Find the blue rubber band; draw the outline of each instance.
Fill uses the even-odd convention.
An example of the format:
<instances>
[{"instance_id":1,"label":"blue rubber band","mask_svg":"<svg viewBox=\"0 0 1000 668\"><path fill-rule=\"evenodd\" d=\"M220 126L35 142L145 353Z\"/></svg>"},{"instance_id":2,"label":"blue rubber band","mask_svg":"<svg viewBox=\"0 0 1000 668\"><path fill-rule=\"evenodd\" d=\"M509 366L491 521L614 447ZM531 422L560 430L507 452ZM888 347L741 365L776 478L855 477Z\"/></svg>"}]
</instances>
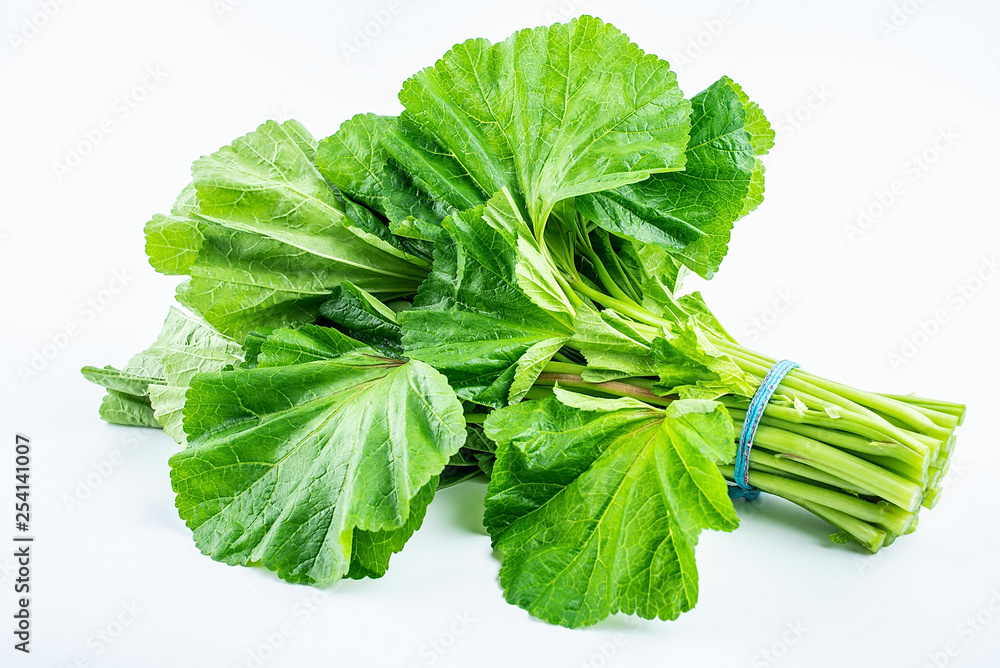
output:
<instances>
[{"instance_id":1,"label":"blue rubber band","mask_svg":"<svg viewBox=\"0 0 1000 668\"><path fill-rule=\"evenodd\" d=\"M773 394L785 376L793 369L798 367L798 363L788 360L782 360L773 365L766 375L750 402L741 432L734 468L735 484L730 484L728 491L730 498L741 497L749 501L758 497L761 492L749 484L749 458L755 434L765 409Z\"/></svg>"}]
</instances>

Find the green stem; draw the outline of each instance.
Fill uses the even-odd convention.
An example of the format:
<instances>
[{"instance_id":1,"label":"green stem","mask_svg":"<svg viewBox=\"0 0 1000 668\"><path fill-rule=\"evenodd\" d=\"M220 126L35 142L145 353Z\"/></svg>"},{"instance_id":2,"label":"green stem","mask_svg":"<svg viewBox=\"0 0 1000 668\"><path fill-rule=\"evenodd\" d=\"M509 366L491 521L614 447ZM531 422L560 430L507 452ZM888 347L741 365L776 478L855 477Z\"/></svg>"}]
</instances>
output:
<instances>
[{"instance_id":1,"label":"green stem","mask_svg":"<svg viewBox=\"0 0 1000 668\"><path fill-rule=\"evenodd\" d=\"M749 475L750 484L763 491L785 498L795 498L821 505L839 511L863 521L878 525L890 531L901 535L907 531L914 520L915 515L888 504L875 503L806 483L792 480L775 475L751 471ZM719 470L728 480L734 480L734 471L732 466L718 466Z\"/></svg>"},{"instance_id":2,"label":"green stem","mask_svg":"<svg viewBox=\"0 0 1000 668\"><path fill-rule=\"evenodd\" d=\"M659 396L647 389L619 381L610 381L598 383L585 382L579 374L542 372L536 381L536 385L549 386L559 384L560 386L600 393L616 397L628 397L638 399L650 404L661 406L669 405L673 399Z\"/></svg>"},{"instance_id":3,"label":"green stem","mask_svg":"<svg viewBox=\"0 0 1000 668\"><path fill-rule=\"evenodd\" d=\"M755 447L791 457L797 461L847 481L854 489L865 489L909 512L919 509L922 498L922 485L905 479L862 459L801 435L767 426L759 426L754 438Z\"/></svg>"},{"instance_id":4,"label":"green stem","mask_svg":"<svg viewBox=\"0 0 1000 668\"><path fill-rule=\"evenodd\" d=\"M887 532L843 512L809 501L790 496L789 500L827 521L834 526L848 533L863 546L874 554L886 544Z\"/></svg>"},{"instance_id":5,"label":"green stem","mask_svg":"<svg viewBox=\"0 0 1000 668\"><path fill-rule=\"evenodd\" d=\"M482 424L485 420L489 414L481 413L466 413L464 416L466 424Z\"/></svg>"},{"instance_id":6,"label":"green stem","mask_svg":"<svg viewBox=\"0 0 1000 668\"><path fill-rule=\"evenodd\" d=\"M966 405L927 399L908 395L881 394L884 397L905 403L926 415L937 424L943 427L953 429L961 425L964 419L966 409Z\"/></svg>"},{"instance_id":7,"label":"green stem","mask_svg":"<svg viewBox=\"0 0 1000 668\"><path fill-rule=\"evenodd\" d=\"M624 292L611 277L605 266L594 251L588 246L577 244L577 249L583 253L595 268L601 281L605 288L609 290L613 296L625 303L631 301L631 297Z\"/></svg>"},{"instance_id":8,"label":"green stem","mask_svg":"<svg viewBox=\"0 0 1000 668\"><path fill-rule=\"evenodd\" d=\"M845 432L806 424L798 424L770 417L765 415L759 424L775 427L800 434L836 447L862 455L896 459L911 468L926 472L927 460L907 446L891 441L876 441ZM746 411L730 407L730 413L742 419Z\"/></svg>"},{"instance_id":9,"label":"green stem","mask_svg":"<svg viewBox=\"0 0 1000 668\"><path fill-rule=\"evenodd\" d=\"M549 361L543 369L543 372L570 374L580 374L587 369L586 365L571 363L553 361Z\"/></svg>"},{"instance_id":10,"label":"green stem","mask_svg":"<svg viewBox=\"0 0 1000 668\"><path fill-rule=\"evenodd\" d=\"M554 395L552 387L548 386L539 386L535 385L529 389L524 398L527 400L544 399Z\"/></svg>"},{"instance_id":11,"label":"green stem","mask_svg":"<svg viewBox=\"0 0 1000 668\"><path fill-rule=\"evenodd\" d=\"M874 496L869 490L859 489L847 481L791 458L777 455L755 448L750 452L750 460L751 470L757 470L767 473L772 473L781 475L805 482L818 483L832 488L836 488L856 494L866 496Z\"/></svg>"},{"instance_id":12,"label":"green stem","mask_svg":"<svg viewBox=\"0 0 1000 668\"><path fill-rule=\"evenodd\" d=\"M750 454L750 483L763 491L789 499L842 529L873 552L916 527L916 511L935 502L954 441L953 431L963 420L965 408L958 404L867 392L796 369L781 382L781 393L795 402L770 402L755 436L758 448ZM615 281L588 238L582 239L577 229L577 253L593 265L599 284L594 288L573 271L559 277L563 285L583 297L630 320L630 326L649 343L677 331L678 323L651 313ZM557 383L586 393L635 398L654 405L668 405L674 397L659 397L653 389L652 379L629 378L601 383L583 381L585 366L558 360L549 364L539 378L540 390ZM729 338L706 330L707 340L752 379L760 382L776 361L744 347ZM737 423L745 419L748 398L727 395L720 398ZM720 466L722 473L732 479L732 467Z\"/></svg>"},{"instance_id":13,"label":"green stem","mask_svg":"<svg viewBox=\"0 0 1000 668\"><path fill-rule=\"evenodd\" d=\"M582 301L573 288L573 284L567 282L563 276L559 272L555 272L554 274L561 287L574 308L577 309L582 305ZM580 279L577 276L576 281L580 283Z\"/></svg>"},{"instance_id":14,"label":"green stem","mask_svg":"<svg viewBox=\"0 0 1000 668\"><path fill-rule=\"evenodd\" d=\"M826 398L835 397L839 401L848 400L871 411L877 411L887 416L891 416L899 420L914 430L941 438L946 438L948 432L934 423L924 414L899 401L878 394L867 392L817 376L801 369L795 369L785 377L788 382L805 381L816 388L825 391ZM752 359L760 366L768 369L775 363L773 359L724 339L707 334L713 344L731 355Z\"/></svg>"},{"instance_id":15,"label":"green stem","mask_svg":"<svg viewBox=\"0 0 1000 668\"><path fill-rule=\"evenodd\" d=\"M569 284L572 288L599 304L607 308L611 308L640 322L656 327L671 327L670 322L652 315L637 305L607 295L591 288L581 280L577 279Z\"/></svg>"},{"instance_id":16,"label":"green stem","mask_svg":"<svg viewBox=\"0 0 1000 668\"><path fill-rule=\"evenodd\" d=\"M806 413L790 407L773 404L766 405L763 413L764 417L771 417L795 424L812 425L835 430L842 430L877 441L894 440L912 449L922 457L931 456L931 450L920 441L907 436L901 432L898 436L886 433L887 429L871 423L860 417L849 414L836 418L831 418L817 411ZM718 400L729 408L738 408L745 411L747 407L747 400L727 395Z\"/></svg>"}]
</instances>

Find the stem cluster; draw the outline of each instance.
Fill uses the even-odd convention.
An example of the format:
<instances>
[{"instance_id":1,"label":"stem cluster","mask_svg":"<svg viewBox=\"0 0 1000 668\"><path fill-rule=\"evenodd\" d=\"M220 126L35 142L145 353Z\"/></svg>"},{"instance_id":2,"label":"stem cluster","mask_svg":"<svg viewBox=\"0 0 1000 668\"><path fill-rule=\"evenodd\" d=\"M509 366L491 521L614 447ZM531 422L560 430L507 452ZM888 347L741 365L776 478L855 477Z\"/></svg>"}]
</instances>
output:
<instances>
[{"instance_id":1,"label":"stem cluster","mask_svg":"<svg viewBox=\"0 0 1000 668\"><path fill-rule=\"evenodd\" d=\"M938 499L955 440L954 433L963 420L965 407L959 404L863 391L795 368L783 380L765 410L750 455L749 483L761 490L787 499L820 516L841 530L837 538L853 538L873 553L916 528L919 509L932 507ZM638 282L617 283L591 246L589 235L578 223L576 239L557 238L548 256L561 271L561 281L581 297L632 321L634 328L650 342L677 325L645 309L637 298ZM669 404L676 396L660 396L654 389L654 378L633 377L607 382L587 382L582 375L585 366L571 362L583 358L571 345L547 365L527 397L547 396L555 384L598 396L631 397L659 407ZM718 333L704 332L710 344L758 385L776 360L746 348ZM738 433L746 416L750 398L730 393L719 399L729 411ZM586 259L597 281L584 281L571 257ZM718 469L729 480L733 480L734 468L725 461Z\"/></svg>"}]
</instances>

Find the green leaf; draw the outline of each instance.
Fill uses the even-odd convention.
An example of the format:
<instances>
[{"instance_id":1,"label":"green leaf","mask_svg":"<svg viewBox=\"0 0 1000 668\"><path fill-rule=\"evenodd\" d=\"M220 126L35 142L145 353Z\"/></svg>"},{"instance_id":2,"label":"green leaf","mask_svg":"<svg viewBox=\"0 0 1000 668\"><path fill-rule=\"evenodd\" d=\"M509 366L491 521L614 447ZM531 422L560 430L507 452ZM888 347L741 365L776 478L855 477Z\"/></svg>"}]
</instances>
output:
<instances>
[{"instance_id":1,"label":"green leaf","mask_svg":"<svg viewBox=\"0 0 1000 668\"><path fill-rule=\"evenodd\" d=\"M129 361L123 370L119 370L111 366L101 368L90 366L84 367L81 371L86 379L109 390L138 397L148 397L150 384L162 382L163 378L162 363L159 359L155 359L157 366L149 370L138 368L138 360L148 357L143 352ZM143 375L151 370L155 375L151 376Z\"/></svg>"},{"instance_id":2,"label":"green leaf","mask_svg":"<svg viewBox=\"0 0 1000 668\"><path fill-rule=\"evenodd\" d=\"M178 300L201 314L220 331L241 341L250 331L314 321L329 292L346 279L376 295L389 297L412 294L426 273L426 261L395 237L370 211L350 202L346 206L314 166L316 144L300 124L290 121L280 125L271 121L212 155L199 160L192 167L198 205L189 215L198 225L160 220L151 226L151 261L158 270L190 274L191 280L179 287ZM202 236L198 244L192 239L195 231ZM192 261L191 254L197 246L197 257Z\"/></svg>"},{"instance_id":3,"label":"green leaf","mask_svg":"<svg viewBox=\"0 0 1000 668\"><path fill-rule=\"evenodd\" d=\"M418 525L435 478L464 443L466 433L461 405L442 375L422 362L390 360L364 347L323 359L321 353L331 342L319 340L318 327L297 332L276 332L262 349L258 367L202 374L194 378L184 413L190 446L171 459L171 476L180 514L194 533L195 542L205 554L230 564L260 563L288 581L324 586L344 577L383 573L389 557ZM291 362L284 366L264 366L265 356L273 363ZM306 337L317 341L305 346Z\"/></svg>"},{"instance_id":4,"label":"green leaf","mask_svg":"<svg viewBox=\"0 0 1000 668\"><path fill-rule=\"evenodd\" d=\"M699 533L705 529L732 531L739 523L716 463L732 460L735 448L732 422L724 408L715 402L677 401L663 411L628 407L610 411L574 409L553 398L526 402L494 412L487 420L486 431L499 445L486 500L485 523L497 549L504 554L499 577L507 600L548 622L574 627L593 624L618 611L650 618L673 619L694 606L699 590L694 554Z\"/></svg>"},{"instance_id":5,"label":"green leaf","mask_svg":"<svg viewBox=\"0 0 1000 668\"><path fill-rule=\"evenodd\" d=\"M680 323L693 322L697 323L702 330L711 332L726 340L735 342L732 336L728 333L709 308L700 292L693 292L679 297L657 278L650 278L643 286L643 298L642 305L648 312L668 320Z\"/></svg>"},{"instance_id":6,"label":"green leaf","mask_svg":"<svg viewBox=\"0 0 1000 668\"><path fill-rule=\"evenodd\" d=\"M569 341L569 337L556 337L541 341L530 347L518 360L512 383L509 391L508 402L512 404L519 402L531 388L544 368L555 354Z\"/></svg>"},{"instance_id":7,"label":"green leaf","mask_svg":"<svg viewBox=\"0 0 1000 668\"><path fill-rule=\"evenodd\" d=\"M644 376L653 375L652 361L650 355L649 343L630 323L611 310L598 311L588 304L584 304L577 308L572 344L586 357L588 377L584 379L590 382L600 382L594 380L597 372L604 381L608 371L618 372L625 376Z\"/></svg>"},{"instance_id":8,"label":"green leaf","mask_svg":"<svg viewBox=\"0 0 1000 668\"><path fill-rule=\"evenodd\" d=\"M467 424L467 438L463 449L479 454L491 454L495 452L496 448L496 444L486 436L482 425Z\"/></svg>"},{"instance_id":9,"label":"green leaf","mask_svg":"<svg viewBox=\"0 0 1000 668\"><path fill-rule=\"evenodd\" d=\"M482 473L489 475L488 465L492 463L495 444L485 436L481 424L468 423L466 427L467 434L465 444L457 454L453 456L441 477L438 489L457 484L465 480L476 478Z\"/></svg>"},{"instance_id":10,"label":"green leaf","mask_svg":"<svg viewBox=\"0 0 1000 668\"><path fill-rule=\"evenodd\" d=\"M693 318L685 321L679 321L669 330L664 330L663 335L653 340L651 344L654 370L660 378L654 385L654 390L662 395L679 394L682 398L699 399L713 399L726 394L734 394L752 398L758 386L753 377L744 372L734 360L716 347L708 340L699 324Z\"/></svg>"},{"instance_id":11,"label":"green leaf","mask_svg":"<svg viewBox=\"0 0 1000 668\"><path fill-rule=\"evenodd\" d=\"M281 329L274 332L263 342L257 355L255 368L287 366L337 358L352 351L367 348L364 344L349 337L335 329L312 325L304 325L296 329Z\"/></svg>"},{"instance_id":12,"label":"green leaf","mask_svg":"<svg viewBox=\"0 0 1000 668\"><path fill-rule=\"evenodd\" d=\"M410 501L410 514L402 528L373 531L367 531L355 528L351 544L352 551L349 570L346 577L353 579L370 578L379 578L386 573L392 555L401 551L409 539L422 524L427 508L439 486L438 478L432 478Z\"/></svg>"},{"instance_id":13,"label":"green leaf","mask_svg":"<svg viewBox=\"0 0 1000 668\"><path fill-rule=\"evenodd\" d=\"M101 417L111 423L139 426L160 427L179 444L185 443L181 414L187 389L193 376L204 371L216 371L241 362L241 349L233 340L220 334L199 318L171 306L160 333L150 348L132 357L121 371L108 367L101 369L86 366L82 372L87 379L109 389L109 393L102 404Z\"/></svg>"},{"instance_id":14,"label":"green leaf","mask_svg":"<svg viewBox=\"0 0 1000 668\"><path fill-rule=\"evenodd\" d=\"M396 164L382 145L382 140L396 119L392 117L369 114L360 114L343 123L337 132L319 143L316 160L320 173L347 196L359 202L393 222L401 223L413 219L436 225L455 211L439 200L429 198L413 184L411 177Z\"/></svg>"},{"instance_id":15,"label":"green leaf","mask_svg":"<svg viewBox=\"0 0 1000 668\"><path fill-rule=\"evenodd\" d=\"M660 285L665 286L669 292L674 293L680 290L684 280L690 271L677 257L654 245L630 243L622 248L624 252L620 256L635 268L636 278L645 287L647 282L651 280Z\"/></svg>"},{"instance_id":16,"label":"green leaf","mask_svg":"<svg viewBox=\"0 0 1000 668\"><path fill-rule=\"evenodd\" d=\"M451 210L452 214L485 204L493 193L484 191L454 155L433 137L424 132L409 113L404 111L388 128L382 139L382 147L409 177L415 186L428 195L430 199Z\"/></svg>"},{"instance_id":17,"label":"green leaf","mask_svg":"<svg viewBox=\"0 0 1000 668\"><path fill-rule=\"evenodd\" d=\"M756 165L755 148L763 145L760 124L766 123L755 104L752 118L748 119L747 109L741 101L742 90L726 76L692 98L691 137L686 150L686 169L682 172L656 175L641 183L576 199L576 205L582 214L610 232L644 243L653 244L675 255L689 268L708 279L714 274L726 253L733 222L743 214L750 189L751 178Z\"/></svg>"},{"instance_id":18,"label":"green leaf","mask_svg":"<svg viewBox=\"0 0 1000 668\"><path fill-rule=\"evenodd\" d=\"M759 105L750 100L740 85L726 77L722 77L737 94L745 114L744 128L750 136L754 155L758 156L766 154L774 145L775 132L771 127Z\"/></svg>"},{"instance_id":19,"label":"green leaf","mask_svg":"<svg viewBox=\"0 0 1000 668\"><path fill-rule=\"evenodd\" d=\"M766 154L774 144L775 133L758 105L751 101L739 85L734 82L730 82L732 88L737 92L744 109L746 119L744 127L750 136L754 155L759 156ZM740 218L756 209L763 200L765 168L759 157L755 157L748 193L740 214Z\"/></svg>"},{"instance_id":20,"label":"green leaf","mask_svg":"<svg viewBox=\"0 0 1000 668\"><path fill-rule=\"evenodd\" d=\"M273 330L266 330L252 331L243 339L243 354L244 360L240 368L251 368L255 367L262 348L267 339L273 332Z\"/></svg>"},{"instance_id":21,"label":"green leaf","mask_svg":"<svg viewBox=\"0 0 1000 668\"><path fill-rule=\"evenodd\" d=\"M764 192L765 167L759 159L756 159L750 182L748 193L741 210L740 217L742 217L754 210L763 202Z\"/></svg>"},{"instance_id":22,"label":"green leaf","mask_svg":"<svg viewBox=\"0 0 1000 668\"><path fill-rule=\"evenodd\" d=\"M322 304L320 308L321 314L334 323L341 332L388 355L397 357L403 354L401 341L402 331L393 312L369 294L345 281L331 292L330 299Z\"/></svg>"},{"instance_id":23,"label":"green leaf","mask_svg":"<svg viewBox=\"0 0 1000 668\"><path fill-rule=\"evenodd\" d=\"M592 396L564 389L556 385L553 389L554 394L561 403L569 407L587 411L611 412L623 409L637 409L648 410L651 405L630 397L609 398Z\"/></svg>"},{"instance_id":24,"label":"green leaf","mask_svg":"<svg viewBox=\"0 0 1000 668\"><path fill-rule=\"evenodd\" d=\"M169 323L176 317L172 308L164 327L152 345L145 350L132 356L121 370L108 365L102 368L87 366L80 370L87 380L115 392L139 398L148 398L144 402L148 404L149 385L164 382L165 372L162 361L162 346L178 332Z\"/></svg>"},{"instance_id":25,"label":"green leaf","mask_svg":"<svg viewBox=\"0 0 1000 668\"><path fill-rule=\"evenodd\" d=\"M153 267L158 272L169 275L187 275L196 260L204 239L198 221L188 217L156 214L145 226L146 244L146 252Z\"/></svg>"},{"instance_id":26,"label":"green leaf","mask_svg":"<svg viewBox=\"0 0 1000 668\"><path fill-rule=\"evenodd\" d=\"M581 378L584 382L595 383L599 383L613 381L632 376L633 374L627 371L612 369L595 368L588 366L580 372Z\"/></svg>"},{"instance_id":27,"label":"green leaf","mask_svg":"<svg viewBox=\"0 0 1000 668\"><path fill-rule=\"evenodd\" d=\"M483 474L488 478L492 478L495 462L495 455L491 454L482 453L477 455L478 465Z\"/></svg>"},{"instance_id":28,"label":"green leaf","mask_svg":"<svg viewBox=\"0 0 1000 668\"><path fill-rule=\"evenodd\" d=\"M585 15L568 23L522 31L495 45L479 38L455 46L435 66L424 69L405 83L399 97L411 119L444 149L450 171L469 174L479 191L489 196L505 188L514 194L535 226L543 224L555 203L571 197L640 181L655 173L683 169L691 108L676 84L676 76L665 61L644 53L617 28ZM436 171L407 161L399 152L394 152L412 174ZM423 160L429 167L437 162L430 151L423 151Z\"/></svg>"},{"instance_id":29,"label":"green leaf","mask_svg":"<svg viewBox=\"0 0 1000 668\"><path fill-rule=\"evenodd\" d=\"M444 221L445 235L436 242L433 270L418 292L413 309L399 314L399 321L403 329L403 345L407 355L424 361L445 374L461 398L493 407L506 405L519 367L523 376L539 368L541 352L555 352L553 339L567 338L573 333L566 313L543 310L524 291L522 243L526 240L505 225L513 213L502 193L487 206L460 213ZM532 275L536 295L545 294L554 300L559 287L546 284L540 273Z\"/></svg>"},{"instance_id":30,"label":"green leaf","mask_svg":"<svg viewBox=\"0 0 1000 668\"><path fill-rule=\"evenodd\" d=\"M120 425L159 428L160 426L156 418L148 397L140 396L109 389L102 401L99 411L100 417L107 422Z\"/></svg>"},{"instance_id":31,"label":"green leaf","mask_svg":"<svg viewBox=\"0 0 1000 668\"><path fill-rule=\"evenodd\" d=\"M172 307L156 346L164 367L164 382L150 386L150 400L157 421L163 428L164 432L181 445L186 444L186 436L183 429L183 410L186 393L194 376L199 373L218 370L241 363L241 347L231 339L219 333L199 318Z\"/></svg>"},{"instance_id":32,"label":"green leaf","mask_svg":"<svg viewBox=\"0 0 1000 668\"><path fill-rule=\"evenodd\" d=\"M193 184L189 184L178 197L170 214L166 215L157 214L145 225L146 251L151 264L156 271L169 275L186 275L195 261L204 239L201 229L203 224L191 217L197 207L196 192Z\"/></svg>"}]
</instances>

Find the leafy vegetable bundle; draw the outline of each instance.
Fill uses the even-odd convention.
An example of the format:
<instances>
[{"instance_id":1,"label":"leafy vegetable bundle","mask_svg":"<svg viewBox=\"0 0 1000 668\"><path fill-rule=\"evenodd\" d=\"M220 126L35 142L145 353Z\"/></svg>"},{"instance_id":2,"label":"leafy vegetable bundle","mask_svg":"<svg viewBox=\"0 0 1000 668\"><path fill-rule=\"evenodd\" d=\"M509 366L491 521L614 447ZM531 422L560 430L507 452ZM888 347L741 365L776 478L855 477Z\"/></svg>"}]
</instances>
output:
<instances>
[{"instance_id":1,"label":"leafy vegetable bundle","mask_svg":"<svg viewBox=\"0 0 1000 668\"><path fill-rule=\"evenodd\" d=\"M146 227L149 260L159 272L188 277L156 343L120 369L86 367L84 375L109 389L100 414L113 423L162 427L184 447L169 461L178 508L203 553L228 564L261 564L288 581L326 586L342 578L378 577L420 524L437 488L488 475L485 524L503 559L499 577L507 599L546 621L572 627L593 624L616 611L671 620L694 606L699 592L694 548L703 529L731 531L739 525L726 483L734 479L735 437L760 382L776 360L741 346L725 331L699 294L681 291L686 272L711 278L725 256L732 225L763 200L763 156L774 136L761 110L726 76L688 100L667 63L642 51L617 29L592 17L523 31L496 45L477 38L463 43L403 84L400 116L358 115L318 144L298 122L268 123L193 165L193 180L169 214L155 216ZM785 377L765 411L750 456L750 484L802 506L838 528L835 541L855 540L873 553L916 527L918 510L937 502L963 405L862 391L796 369Z\"/></svg>"}]
</instances>

